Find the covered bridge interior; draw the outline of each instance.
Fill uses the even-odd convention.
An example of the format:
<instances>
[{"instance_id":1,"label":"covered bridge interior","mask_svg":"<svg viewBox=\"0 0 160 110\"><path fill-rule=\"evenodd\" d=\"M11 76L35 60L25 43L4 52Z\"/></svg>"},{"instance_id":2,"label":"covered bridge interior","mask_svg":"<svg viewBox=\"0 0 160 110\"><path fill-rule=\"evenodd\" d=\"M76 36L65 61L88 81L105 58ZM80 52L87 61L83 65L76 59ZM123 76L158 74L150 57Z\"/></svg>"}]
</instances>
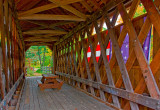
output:
<instances>
[{"instance_id":1,"label":"covered bridge interior","mask_svg":"<svg viewBox=\"0 0 160 110\"><path fill-rule=\"evenodd\" d=\"M150 110L155 109L160 110L160 26L160 0L0 0L0 82L0 108L6 110L6 109L15 110L47 110L96 110L118 109L133 110ZM52 74L56 74L65 83L61 90L48 89L44 91L40 91L35 80L39 78L33 78L29 79L25 77L25 52L29 47L34 45L39 46L44 45L49 47L53 52L53 63ZM134 17L139 4L143 5L146 11L142 16ZM128 36L128 45L125 45L128 50L128 56L124 56L122 49L125 43L126 36ZM149 47L144 47L144 43L148 35L152 36L152 42ZM116 23L119 16L123 22L117 25ZM146 57L146 52L147 48L150 48L151 52ZM108 51L107 47L112 43L112 45ZM108 56L109 51L113 55ZM99 47L99 51L97 51L97 44Z\"/></svg>"}]
</instances>

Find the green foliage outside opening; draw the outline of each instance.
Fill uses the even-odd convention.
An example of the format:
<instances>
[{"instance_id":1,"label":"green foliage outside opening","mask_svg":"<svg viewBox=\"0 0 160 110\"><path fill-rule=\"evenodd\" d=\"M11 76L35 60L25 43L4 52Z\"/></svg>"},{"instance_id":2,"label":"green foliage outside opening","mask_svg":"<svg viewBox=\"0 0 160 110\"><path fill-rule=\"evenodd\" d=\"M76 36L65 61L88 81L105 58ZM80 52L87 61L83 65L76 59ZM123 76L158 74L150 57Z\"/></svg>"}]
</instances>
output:
<instances>
[{"instance_id":1,"label":"green foliage outside opening","mask_svg":"<svg viewBox=\"0 0 160 110\"><path fill-rule=\"evenodd\" d=\"M27 69L27 76L40 76L41 74L45 74L41 71L41 67L53 67L52 55L52 51L46 46L32 46L26 51L25 56L25 65ZM34 72L33 70L34 68Z\"/></svg>"}]
</instances>

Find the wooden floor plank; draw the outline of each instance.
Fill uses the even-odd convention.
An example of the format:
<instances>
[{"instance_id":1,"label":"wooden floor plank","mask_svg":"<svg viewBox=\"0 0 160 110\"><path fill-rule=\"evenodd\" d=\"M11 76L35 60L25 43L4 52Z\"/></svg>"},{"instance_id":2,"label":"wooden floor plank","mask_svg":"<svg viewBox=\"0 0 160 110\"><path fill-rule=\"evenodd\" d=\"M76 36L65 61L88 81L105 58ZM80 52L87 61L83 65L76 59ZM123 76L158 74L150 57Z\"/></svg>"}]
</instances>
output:
<instances>
[{"instance_id":1,"label":"wooden floor plank","mask_svg":"<svg viewBox=\"0 0 160 110\"><path fill-rule=\"evenodd\" d=\"M30 98L29 105L30 110L33 110L34 108L34 100L33 91L33 87L34 81L31 79L29 79L29 83L30 93L29 98L30 96L29 100Z\"/></svg>"},{"instance_id":2,"label":"wooden floor plank","mask_svg":"<svg viewBox=\"0 0 160 110\"><path fill-rule=\"evenodd\" d=\"M77 104L77 109L80 110L78 109L82 110L80 109L87 110L96 110L98 109L94 108L94 105L91 105L89 101L86 101L86 98L82 97L79 97L79 92L76 92L75 94L75 89L70 89L73 87L69 86L64 86L68 89L65 90L65 93L70 94L66 96L68 96L67 100L68 99L72 100L72 104L73 102L76 106ZM77 103L78 102L80 103ZM82 106L79 106L80 105Z\"/></svg>"},{"instance_id":3,"label":"wooden floor plank","mask_svg":"<svg viewBox=\"0 0 160 110\"><path fill-rule=\"evenodd\" d=\"M34 110L110 110L111 108L104 104L91 97L80 91L79 91L73 87L66 84L63 84L62 88L61 90L53 89L45 89L44 91L40 91L40 90L36 81L37 79L41 79L39 78L36 77L32 78L26 78L26 81L20 104L20 110L27 110L25 109Z\"/></svg>"},{"instance_id":4,"label":"wooden floor plank","mask_svg":"<svg viewBox=\"0 0 160 110\"><path fill-rule=\"evenodd\" d=\"M35 81L34 79L32 84L33 88L32 90L33 90L32 94L33 93L34 107L34 110L40 110L40 106L37 94L34 88L37 87L37 83L36 85Z\"/></svg>"},{"instance_id":5,"label":"wooden floor plank","mask_svg":"<svg viewBox=\"0 0 160 110\"><path fill-rule=\"evenodd\" d=\"M29 80L26 80L28 81L24 84L26 84L25 95L24 103L23 110L28 110L29 108L29 101L30 101L29 97L30 93Z\"/></svg>"},{"instance_id":6,"label":"wooden floor plank","mask_svg":"<svg viewBox=\"0 0 160 110\"><path fill-rule=\"evenodd\" d=\"M26 91L26 83L24 86L23 93L21 94L23 94L21 98L20 105L20 107L18 108L23 109L25 97L24 93L25 95ZM27 83L27 81L24 82Z\"/></svg>"}]
</instances>

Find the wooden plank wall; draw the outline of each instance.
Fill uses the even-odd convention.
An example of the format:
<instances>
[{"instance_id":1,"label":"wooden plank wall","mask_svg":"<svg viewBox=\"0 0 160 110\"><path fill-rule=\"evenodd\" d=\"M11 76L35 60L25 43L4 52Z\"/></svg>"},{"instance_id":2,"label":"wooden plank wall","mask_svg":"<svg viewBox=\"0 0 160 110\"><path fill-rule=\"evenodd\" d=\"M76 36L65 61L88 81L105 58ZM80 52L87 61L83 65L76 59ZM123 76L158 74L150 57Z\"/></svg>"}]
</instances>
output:
<instances>
[{"instance_id":1,"label":"wooden plank wall","mask_svg":"<svg viewBox=\"0 0 160 110\"><path fill-rule=\"evenodd\" d=\"M13 94L18 86L17 84L20 84L16 81L18 80L19 82L21 75L21 79L23 78L22 76L24 68L24 49L22 45L23 45L23 40L20 39L20 34L18 28L17 19L14 10L15 10L14 6L14 2L10 0L0 0L0 88L1 90L0 99L3 103L4 99L3 101L4 98L5 100L4 104L0 104L4 106L7 105L9 101L7 98L10 98L8 96L12 97L11 94ZM5 78L3 77L4 75L5 77ZM10 95L7 94L9 93ZM7 100L7 103L6 101Z\"/></svg>"},{"instance_id":2,"label":"wooden plank wall","mask_svg":"<svg viewBox=\"0 0 160 110\"><path fill-rule=\"evenodd\" d=\"M97 20L93 20L93 22L89 25L84 26L84 28L75 33L71 36L66 39L61 43L57 44L53 52L58 54L54 55L56 71L60 78L69 84L81 89L93 96L98 98L102 101L123 109L128 110L130 109L135 110L141 109L140 110L160 109L160 91L159 93L160 85L160 33L160 12L159 8L160 4L159 0L151 1L153 0L141 0L141 1L148 13L137 18L133 19L136 10L140 0L133 0L128 13L125 8L123 3L119 3L116 7L112 17L108 18L108 10L106 10L101 18ZM144 53L142 49L142 45L146 38L148 33L151 28L153 28L153 61L149 64L145 57ZM129 36L129 57L125 65L120 49L127 33ZM106 55L106 47L110 39L113 45L112 48L112 59L108 62ZM101 55L98 62L96 60L96 48L99 41L101 49ZM120 14L123 20L123 24L116 26L114 26L118 14ZM105 22L109 30L102 32L102 22ZM87 56L87 51L90 46L91 52L91 57L88 63ZM96 31L96 35L92 35L94 27ZM123 26L123 28L120 32L120 26ZM144 22L144 17L147 19ZM83 50L84 55L81 54ZM112 21L109 20L113 17ZM87 35L87 38L84 37Z\"/></svg>"}]
</instances>

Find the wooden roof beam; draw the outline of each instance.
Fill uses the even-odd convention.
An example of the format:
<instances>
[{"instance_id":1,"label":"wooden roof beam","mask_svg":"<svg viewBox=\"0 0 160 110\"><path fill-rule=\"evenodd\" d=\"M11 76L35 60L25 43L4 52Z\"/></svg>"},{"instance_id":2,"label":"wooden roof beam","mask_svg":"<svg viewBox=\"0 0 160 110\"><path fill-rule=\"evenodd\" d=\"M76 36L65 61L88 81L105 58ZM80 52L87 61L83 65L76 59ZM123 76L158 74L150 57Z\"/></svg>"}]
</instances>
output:
<instances>
[{"instance_id":1,"label":"wooden roof beam","mask_svg":"<svg viewBox=\"0 0 160 110\"><path fill-rule=\"evenodd\" d=\"M52 44L44 42L28 42L24 45L27 46L41 46L52 45Z\"/></svg>"},{"instance_id":2,"label":"wooden roof beam","mask_svg":"<svg viewBox=\"0 0 160 110\"><path fill-rule=\"evenodd\" d=\"M43 34L45 35L39 34L37 34L34 36L31 37L39 37L37 38L44 37L44 38L47 37L51 37L51 38L58 35L54 34ZM24 39L28 38L29 37L24 37Z\"/></svg>"},{"instance_id":3,"label":"wooden roof beam","mask_svg":"<svg viewBox=\"0 0 160 110\"><path fill-rule=\"evenodd\" d=\"M19 13L18 16L23 16L26 15L24 16L34 14L40 12L54 8L58 7L60 6L53 3L45 5L35 8L34 8L30 10ZM63 0L65 1L61 1L60 4L61 5L66 5L77 2L82 1L84 0ZM51 2L53 1L51 0L50 0Z\"/></svg>"},{"instance_id":4,"label":"wooden roof beam","mask_svg":"<svg viewBox=\"0 0 160 110\"><path fill-rule=\"evenodd\" d=\"M59 20L74 21L85 21L85 19L84 18L80 18L75 16L69 15L60 15L46 14L32 14L34 15L23 16L19 16L18 19L21 20Z\"/></svg>"},{"instance_id":5,"label":"wooden roof beam","mask_svg":"<svg viewBox=\"0 0 160 110\"><path fill-rule=\"evenodd\" d=\"M52 39L59 40L59 37L48 36L44 35L40 35L38 36L26 37L24 39L25 41L35 39Z\"/></svg>"},{"instance_id":6,"label":"wooden roof beam","mask_svg":"<svg viewBox=\"0 0 160 110\"><path fill-rule=\"evenodd\" d=\"M76 22L70 21L62 21L49 25L42 23L34 21L27 21L32 23L35 24L42 26L40 27L35 27L28 30L28 31L31 30L35 30L39 29L37 30L41 29L50 28L51 29L55 29L55 27L62 25L71 24Z\"/></svg>"},{"instance_id":7,"label":"wooden roof beam","mask_svg":"<svg viewBox=\"0 0 160 110\"><path fill-rule=\"evenodd\" d=\"M27 34L31 35L38 34L52 34L59 35L66 34L68 33L64 31L54 30L33 30L31 31L27 31L23 32L23 34Z\"/></svg>"},{"instance_id":8,"label":"wooden roof beam","mask_svg":"<svg viewBox=\"0 0 160 110\"><path fill-rule=\"evenodd\" d=\"M80 3L91 13L93 10L87 3L86 1L81 1Z\"/></svg>"},{"instance_id":9,"label":"wooden roof beam","mask_svg":"<svg viewBox=\"0 0 160 110\"><path fill-rule=\"evenodd\" d=\"M58 38L50 39L42 39L38 38L40 39L26 39L23 41L37 41L48 42L59 41L59 39Z\"/></svg>"},{"instance_id":10,"label":"wooden roof beam","mask_svg":"<svg viewBox=\"0 0 160 110\"><path fill-rule=\"evenodd\" d=\"M87 16L74 8L72 6L68 5L61 5L61 2L57 2L57 0L48 0L56 4L57 5L58 5L62 8L74 14L79 17L83 18L87 18Z\"/></svg>"},{"instance_id":11,"label":"wooden roof beam","mask_svg":"<svg viewBox=\"0 0 160 110\"><path fill-rule=\"evenodd\" d=\"M72 6L68 5L62 5L61 7L66 10L81 18L87 18L88 14L87 16L74 8Z\"/></svg>"}]
</instances>

